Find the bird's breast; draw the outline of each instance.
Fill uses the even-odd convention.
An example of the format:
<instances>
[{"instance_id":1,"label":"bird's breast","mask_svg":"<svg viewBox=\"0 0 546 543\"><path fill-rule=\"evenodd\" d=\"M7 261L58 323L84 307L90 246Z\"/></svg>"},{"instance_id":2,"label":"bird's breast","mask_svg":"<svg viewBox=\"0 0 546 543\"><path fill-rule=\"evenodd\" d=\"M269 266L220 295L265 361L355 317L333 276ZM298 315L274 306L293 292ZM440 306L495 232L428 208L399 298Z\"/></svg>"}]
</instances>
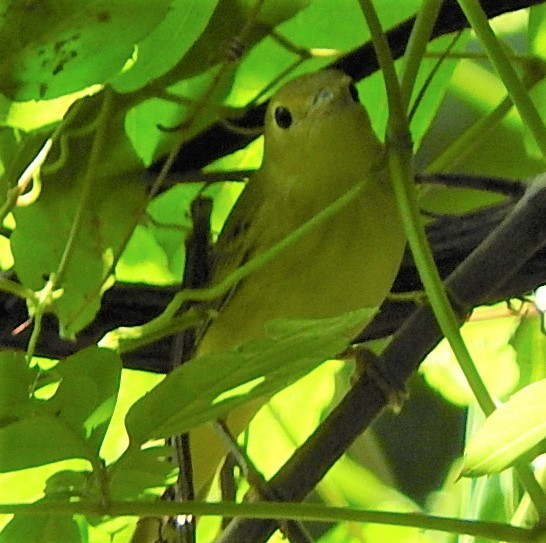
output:
<instances>
[{"instance_id":1,"label":"bird's breast","mask_svg":"<svg viewBox=\"0 0 546 543\"><path fill-rule=\"evenodd\" d=\"M390 290L400 264L405 245L405 238L393 195L378 181L369 184L357 198L334 216L303 237L263 267L244 279L206 333L205 344L214 345L214 351L264 336L264 323L272 319L302 319L332 317L353 310L380 305ZM289 208L289 202L279 198L277 202L269 201L260 218L272 227L264 232L257 246L257 254L266 250L299 226L321 209L306 209L299 204L296 210Z\"/></svg>"}]
</instances>

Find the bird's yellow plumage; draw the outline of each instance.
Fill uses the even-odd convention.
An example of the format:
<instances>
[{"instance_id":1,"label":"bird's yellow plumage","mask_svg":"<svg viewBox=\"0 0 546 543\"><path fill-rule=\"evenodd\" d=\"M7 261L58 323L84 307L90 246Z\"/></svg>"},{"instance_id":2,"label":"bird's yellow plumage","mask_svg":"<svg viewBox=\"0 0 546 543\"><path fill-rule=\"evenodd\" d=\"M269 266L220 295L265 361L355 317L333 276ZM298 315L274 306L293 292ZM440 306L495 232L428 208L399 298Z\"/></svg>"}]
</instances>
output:
<instances>
[{"instance_id":1,"label":"bird's yellow plumage","mask_svg":"<svg viewBox=\"0 0 546 543\"><path fill-rule=\"evenodd\" d=\"M369 183L351 205L243 282L221 308L219 316L208 329L200 344L199 353L218 351L263 335L263 322L275 318L318 318L332 316L363 307L380 305L391 286L406 243L390 184L386 176L383 148L373 131L366 110L355 98L356 92L349 77L337 71L330 70L300 77L286 84L271 99L266 115L264 160L260 169L249 182L227 221L218 241L212 283L217 282L247 260L269 248L363 180L368 179ZM278 116L286 122L290 116L290 127L279 126Z\"/></svg>"},{"instance_id":2,"label":"bird's yellow plumage","mask_svg":"<svg viewBox=\"0 0 546 543\"><path fill-rule=\"evenodd\" d=\"M318 318L334 316L356 309L380 305L388 293L398 269L405 246L405 237L388 177L383 149L372 128L367 113L358 100L356 89L348 76L334 69L298 77L281 88L271 99L266 113L264 158L260 170L252 177L230 215L216 244L212 283L216 283L245 262L271 247L362 181L366 183L355 199L339 213L296 242L272 261L243 280L224 301L215 320L211 322L201 338L197 354L223 351L236 345L264 335L264 322L279 318ZM191 432L190 441L196 490L202 488L213 474L226 450L211 428L203 426ZM233 411L227 419L233 431L239 434L260 406L255 404Z\"/></svg>"},{"instance_id":3,"label":"bird's yellow plumage","mask_svg":"<svg viewBox=\"0 0 546 543\"><path fill-rule=\"evenodd\" d=\"M389 291L399 266L405 245L405 238L386 170L383 148L372 129L365 109L359 102L351 79L341 72L330 70L299 77L288 83L273 96L266 112L264 158L260 170L252 177L227 220L216 246L212 282L216 283L243 263L272 246L363 180L369 181L355 199L338 214L298 241L275 259L242 281L225 300L216 319L210 324L200 342L198 354L221 351L264 335L264 322L279 318L318 318L334 316L356 309L380 305ZM209 427L200 429L190 435L196 488L200 488L213 473L225 451L218 438ZM237 409L228 419L236 433L242 430L257 409Z\"/></svg>"}]
</instances>

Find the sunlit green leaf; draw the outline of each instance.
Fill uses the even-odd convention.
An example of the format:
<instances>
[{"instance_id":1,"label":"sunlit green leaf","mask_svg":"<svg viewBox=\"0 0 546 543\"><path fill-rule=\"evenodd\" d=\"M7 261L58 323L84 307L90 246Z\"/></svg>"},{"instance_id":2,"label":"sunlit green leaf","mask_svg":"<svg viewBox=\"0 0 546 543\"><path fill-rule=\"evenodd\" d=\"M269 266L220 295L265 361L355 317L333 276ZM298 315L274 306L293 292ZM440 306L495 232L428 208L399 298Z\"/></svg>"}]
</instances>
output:
<instances>
[{"instance_id":1,"label":"sunlit green leaf","mask_svg":"<svg viewBox=\"0 0 546 543\"><path fill-rule=\"evenodd\" d=\"M523 316L510 342L516 352L518 365L521 373L520 385L523 386L534 382L546 377L546 336L544 333L541 321L542 315L534 315L532 313Z\"/></svg>"},{"instance_id":2,"label":"sunlit green leaf","mask_svg":"<svg viewBox=\"0 0 546 543\"><path fill-rule=\"evenodd\" d=\"M121 376L121 383L115 409L105 438L101 448L101 456L107 464L112 462L118 458L125 450L127 444L127 440L125 428L125 417L127 412L133 403L142 396L146 394L150 389L163 379L163 375L148 372L123 369Z\"/></svg>"},{"instance_id":3,"label":"sunlit green leaf","mask_svg":"<svg viewBox=\"0 0 546 543\"><path fill-rule=\"evenodd\" d=\"M487 474L496 473L505 469L523 455L531 450L546 437L546 422L544 415L546 408L546 378L526 387L514 394L506 404L502 405L491 415L487 418L483 426L472 438L466 449L462 473L467 476L476 476Z\"/></svg>"},{"instance_id":4,"label":"sunlit green leaf","mask_svg":"<svg viewBox=\"0 0 546 543\"><path fill-rule=\"evenodd\" d=\"M546 60L546 10L545 6L538 5L530 8L529 13L529 19L527 39L528 50L530 54L539 56Z\"/></svg>"},{"instance_id":5,"label":"sunlit green leaf","mask_svg":"<svg viewBox=\"0 0 546 543\"><path fill-rule=\"evenodd\" d=\"M134 65L113 80L112 85L119 92L130 92L136 90L169 71L184 55L200 35L207 24L219 0L173 0L171 8L161 23L138 46Z\"/></svg>"},{"instance_id":6,"label":"sunlit green leaf","mask_svg":"<svg viewBox=\"0 0 546 543\"><path fill-rule=\"evenodd\" d=\"M348 344L354 331L355 324L367 321L373 314L373 310L365 309L334 318L309 321L276 321L272 331L273 339L251 342L227 352L208 355L194 359L173 372L152 391L134 405L128 413L126 424L130 438L133 442L141 444L151 439L182 433L203 422L221 417L234 408L255 398L271 395L302 376L321 362L341 352Z\"/></svg>"},{"instance_id":7,"label":"sunlit green leaf","mask_svg":"<svg viewBox=\"0 0 546 543\"><path fill-rule=\"evenodd\" d=\"M296 382L280 391L262 408L252 420L248 432L249 438L247 451L251 458L260 458L260 472L267 478L273 476L294 451L311 433L317 426L332 404L336 383L336 375L342 362L332 360L323 364ZM275 441L275 448L270 447L271 441ZM305 409L301 409L301 405L305 405Z\"/></svg>"},{"instance_id":8,"label":"sunlit green leaf","mask_svg":"<svg viewBox=\"0 0 546 543\"><path fill-rule=\"evenodd\" d=\"M161 285L180 283L182 275L182 267L179 268L179 274L175 275L170 271L165 253L159 245L149 230L139 225L135 230L122 256L116 266L116 278L120 281L130 283L145 283ZM179 250L182 254L183 240L179 240ZM143 262L142 255L147 254L147 259Z\"/></svg>"},{"instance_id":9,"label":"sunlit green leaf","mask_svg":"<svg viewBox=\"0 0 546 543\"><path fill-rule=\"evenodd\" d=\"M519 377L519 369L516 363L516 354L509 342L518 324L517 317L507 317L502 319L495 318L482 320L478 318L467 323L462 330L463 337L476 364L481 376L491 393L497 397L503 397L510 393L518 383ZM474 397L450 347L447 341L443 340L427 357L420 368L428 383L451 402L460 405L466 405L474 401ZM481 315L479 309L475 315ZM487 315L488 310L481 311Z\"/></svg>"}]
</instances>

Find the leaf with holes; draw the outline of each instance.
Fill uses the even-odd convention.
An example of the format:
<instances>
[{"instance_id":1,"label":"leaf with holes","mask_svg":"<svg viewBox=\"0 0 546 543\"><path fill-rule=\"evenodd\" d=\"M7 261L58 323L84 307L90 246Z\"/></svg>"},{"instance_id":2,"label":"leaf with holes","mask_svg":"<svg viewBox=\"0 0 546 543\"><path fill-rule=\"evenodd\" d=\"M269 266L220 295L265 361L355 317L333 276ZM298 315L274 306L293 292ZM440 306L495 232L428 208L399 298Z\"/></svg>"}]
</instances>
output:
<instances>
[{"instance_id":1,"label":"leaf with holes","mask_svg":"<svg viewBox=\"0 0 546 543\"><path fill-rule=\"evenodd\" d=\"M102 84L119 72L132 55L136 44L146 37L163 19L169 8L172 0L156 0L152 2L145 0L48 0L32 1L6 0L0 6L0 48L3 52L0 62L0 92L17 101L49 99L71 93L95 84Z\"/></svg>"}]
</instances>

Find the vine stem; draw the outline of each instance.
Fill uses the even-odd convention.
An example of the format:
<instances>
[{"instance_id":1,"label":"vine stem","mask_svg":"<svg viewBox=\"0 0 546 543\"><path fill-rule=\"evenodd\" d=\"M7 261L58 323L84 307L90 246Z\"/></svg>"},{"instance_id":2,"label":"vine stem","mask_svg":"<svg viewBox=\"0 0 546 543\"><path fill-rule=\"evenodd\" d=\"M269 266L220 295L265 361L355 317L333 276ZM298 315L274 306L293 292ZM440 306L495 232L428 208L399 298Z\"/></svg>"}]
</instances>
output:
<instances>
[{"instance_id":1,"label":"vine stem","mask_svg":"<svg viewBox=\"0 0 546 543\"><path fill-rule=\"evenodd\" d=\"M503 47L494 33L484 12L477 0L458 0L460 7L483 46L493 66L497 72L525 124L533 136L542 154L546 159L546 128L530 97L525 85L518 76Z\"/></svg>"},{"instance_id":2,"label":"vine stem","mask_svg":"<svg viewBox=\"0 0 546 543\"><path fill-rule=\"evenodd\" d=\"M411 513L358 510L347 507L335 507L307 504L265 502L247 503L184 501L177 502L163 501L113 501L105 506L93 501L63 502L52 500L46 500L28 504L0 504L0 514L35 515L57 515L61 516L77 514L90 515L135 516L171 516L186 515L244 517L258 519L299 520L303 521L336 522L342 521L380 524L407 527L459 534L463 534L513 543L524 543L537 541L537 533L533 530L502 523L426 515L419 513Z\"/></svg>"},{"instance_id":3,"label":"vine stem","mask_svg":"<svg viewBox=\"0 0 546 543\"><path fill-rule=\"evenodd\" d=\"M403 94L396 73L392 56L378 17L371 0L359 0L371 33L373 42L382 72L384 76L390 113L386 139L389 165L394 189L411 251L431 306L439 326L448 341L453 352L480 407L487 417L496 409L495 403L479 374L460 332L458 320L452 308L432 255L421 219L417 196L414 185L414 169L412 143L405 106L409 101ZM519 464L516 468L519 476L534 503L541 518L546 518L546 496L528 466ZM421 51L415 44L413 50ZM427 38L422 34L421 39Z\"/></svg>"},{"instance_id":4,"label":"vine stem","mask_svg":"<svg viewBox=\"0 0 546 543\"><path fill-rule=\"evenodd\" d=\"M103 94L104 98L97 119L97 128L90 154L83 183L82 191L68 240L56 273L56 284L62 283L69 262L75 249L79 231L81 230L86 208L88 206L96 173L103 150L107 125L107 118L111 108L112 102L112 92L110 88L106 87Z\"/></svg>"},{"instance_id":5,"label":"vine stem","mask_svg":"<svg viewBox=\"0 0 546 543\"><path fill-rule=\"evenodd\" d=\"M110 111L112 100L112 94L107 88L104 92L104 98L97 119L97 128L88 162L78 205L65 247L56 271L52 273L44 287L36 296L37 303L34 308L34 324L27 348L26 357L29 364L34 354L41 331L43 315L54 299L62 292L58 287L62 283L69 263L76 248L78 236L82 226L86 207L90 198L96 170L103 150L107 117Z\"/></svg>"},{"instance_id":6,"label":"vine stem","mask_svg":"<svg viewBox=\"0 0 546 543\"><path fill-rule=\"evenodd\" d=\"M417 196L414 185L414 170L412 146L405 105L408 101L403 97L402 90L397 77L391 53L376 12L370 0L360 0L361 5L371 33L374 45L385 81L390 113L387 134L387 151L393 185L410 247L426 292L440 328L447 339L483 411L489 415L495 408L495 404L479 375L461 335L457 318L450 304L429 246L421 219Z\"/></svg>"},{"instance_id":7,"label":"vine stem","mask_svg":"<svg viewBox=\"0 0 546 543\"><path fill-rule=\"evenodd\" d=\"M414 88L419 68L424 57L430 36L442 4L441 0L423 0L423 4L417 15L416 19L407 47L400 86L401 98L404 102L405 109L408 110L410 106L412 93Z\"/></svg>"}]
</instances>

